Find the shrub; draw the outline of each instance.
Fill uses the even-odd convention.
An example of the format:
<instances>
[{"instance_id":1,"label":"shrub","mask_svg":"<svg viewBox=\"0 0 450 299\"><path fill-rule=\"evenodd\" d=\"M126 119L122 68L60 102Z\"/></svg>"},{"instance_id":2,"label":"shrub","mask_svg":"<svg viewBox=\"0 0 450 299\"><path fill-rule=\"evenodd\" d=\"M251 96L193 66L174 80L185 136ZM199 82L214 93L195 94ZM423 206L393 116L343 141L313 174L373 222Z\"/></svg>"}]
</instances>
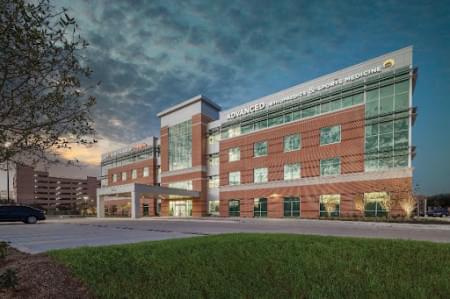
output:
<instances>
[{"instance_id":1,"label":"shrub","mask_svg":"<svg viewBox=\"0 0 450 299\"><path fill-rule=\"evenodd\" d=\"M7 254L7 243L5 242L0 242L0 260L4 260L2 259L6 258Z\"/></svg>"},{"instance_id":2,"label":"shrub","mask_svg":"<svg viewBox=\"0 0 450 299\"><path fill-rule=\"evenodd\" d=\"M16 287L18 282L16 270L14 269L8 269L0 275L0 289L3 288L14 288Z\"/></svg>"}]
</instances>

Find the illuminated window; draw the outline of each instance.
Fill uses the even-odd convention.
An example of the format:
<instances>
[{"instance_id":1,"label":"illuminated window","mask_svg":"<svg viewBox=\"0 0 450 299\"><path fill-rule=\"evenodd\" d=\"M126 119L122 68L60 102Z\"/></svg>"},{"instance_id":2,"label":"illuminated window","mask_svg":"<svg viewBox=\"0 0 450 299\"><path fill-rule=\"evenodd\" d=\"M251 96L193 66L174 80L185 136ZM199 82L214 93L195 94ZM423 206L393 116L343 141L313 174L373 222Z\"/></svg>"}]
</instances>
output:
<instances>
[{"instance_id":1,"label":"illuminated window","mask_svg":"<svg viewBox=\"0 0 450 299\"><path fill-rule=\"evenodd\" d=\"M214 215L219 215L219 200L210 200L208 203L208 210L209 214Z\"/></svg>"},{"instance_id":2,"label":"illuminated window","mask_svg":"<svg viewBox=\"0 0 450 299\"><path fill-rule=\"evenodd\" d=\"M131 174L132 178L132 179L136 179L137 177L137 170L135 169L133 169Z\"/></svg>"},{"instance_id":3,"label":"illuminated window","mask_svg":"<svg viewBox=\"0 0 450 299\"><path fill-rule=\"evenodd\" d=\"M143 175L144 177L148 177L149 175L149 167L144 167L143 170Z\"/></svg>"},{"instance_id":4,"label":"illuminated window","mask_svg":"<svg viewBox=\"0 0 450 299\"><path fill-rule=\"evenodd\" d=\"M382 217L387 216L390 206L391 202L389 194L386 192L373 192L369 193L364 193L364 213L366 217Z\"/></svg>"},{"instance_id":5,"label":"illuminated window","mask_svg":"<svg viewBox=\"0 0 450 299\"><path fill-rule=\"evenodd\" d=\"M127 179L127 173L126 172L122 172L121 179L122 177L122 181L126 181Z\"/></svg>"},{"instance_id":6,"label":"illuminated window","mask_svg":"<svg viewBox=\"0 0 450 299\"><path fill-rule=\"evenodd\" d=\"M193 182L189 180L187 181L181 181L170 183L168 184L169 188L173 188L187 190L192 190L193 186L192 183Z\"/></svg>"},{"instance_id":7,"label":"illuminated window","mask_svg":"<svg viewBox=\"0 0 450 299\"><path fill-rule=\"evenodd\" d=\"M117 182L118 177L117 174L113 174L112 176L112 180L113 182Z\"/></svg>"},{"instance_id":8,"label":"illuminated window","mask_svg":"<svg viewBox=\"0 0 450 299\"><path fill-rule=\"evenodd\" d=\"M340 212L340 194L330 194L328 195L321 195L320 198L320 216L323 217L323 216L328 217L335 217L339 216Z\"/></svg>"},{"instance_id":9,"label":"illuminated window","mask_svg":"<svg viewBox=\"0 0 450 299\"><path fill-rule=\"evenodd\" d=\"M266 217L267 215L267 198L255 198L254 201L254 217Z\"/></svg>"},{"instance_id":10,"label":"illuminated window","mask_svg":"<svg viewBox=\"0 0 450 299\"><path fill-rule=\"evenodd\" d=\"M193 121L189 120L171 127L170 126L168 131L169 139L169 170L173 170L184 169L192 167L192 122Z\"/></svg>"}]
</instances>

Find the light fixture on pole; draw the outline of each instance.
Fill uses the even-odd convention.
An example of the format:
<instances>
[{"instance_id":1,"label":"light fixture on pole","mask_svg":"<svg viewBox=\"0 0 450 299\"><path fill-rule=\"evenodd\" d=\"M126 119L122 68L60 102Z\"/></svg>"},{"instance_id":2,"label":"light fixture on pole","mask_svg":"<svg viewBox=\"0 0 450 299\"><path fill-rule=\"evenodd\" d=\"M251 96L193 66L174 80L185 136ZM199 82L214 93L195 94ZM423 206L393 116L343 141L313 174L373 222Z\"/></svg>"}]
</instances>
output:
<instances>
[{"instance_id":1,"label":"light fixture on pole","mask_svg":"<svg viewBox=\"0 0 450 299\"><path fill-rule=\"evenodd\" d=\"M7 203L10 203L10 198L9 181L9 159L7 154L6 157L6 162L7 180ZM11 142L5 142L4 146L7 150L11 145Z\"/></svg>"}]
</instances>

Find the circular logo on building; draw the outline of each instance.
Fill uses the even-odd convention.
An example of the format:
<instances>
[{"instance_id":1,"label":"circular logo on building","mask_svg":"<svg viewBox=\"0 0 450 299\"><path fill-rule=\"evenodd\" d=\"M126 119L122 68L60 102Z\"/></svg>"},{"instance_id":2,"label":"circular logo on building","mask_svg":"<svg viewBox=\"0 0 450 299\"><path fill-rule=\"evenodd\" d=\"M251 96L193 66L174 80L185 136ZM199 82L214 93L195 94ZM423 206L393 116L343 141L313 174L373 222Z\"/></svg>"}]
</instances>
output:
<instances>
[{"instance_id":1,"label":"circular logo on building","mask_svg":"<svg viewBox=\"0 0 450 299\"><path fill-rule=\"evenodd\" d=\"M386 68L388 68L394 66L395 62L394 59L390 59L386 60L383 64L383 67Z\"/></svg>"}]
</instances>

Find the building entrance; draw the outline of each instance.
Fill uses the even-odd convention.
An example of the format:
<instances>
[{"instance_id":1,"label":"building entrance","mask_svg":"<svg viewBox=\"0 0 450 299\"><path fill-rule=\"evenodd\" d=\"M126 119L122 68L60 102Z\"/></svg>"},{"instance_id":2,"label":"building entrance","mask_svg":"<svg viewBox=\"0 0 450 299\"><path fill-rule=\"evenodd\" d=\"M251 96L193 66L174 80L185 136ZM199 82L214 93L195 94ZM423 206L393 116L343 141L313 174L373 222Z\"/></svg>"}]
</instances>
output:
<instances>
[{"instance_id":1,"label":"building entrance","mask_svg":"<svg viewBox=\"0 0 450 299\"><path fill-rule=\"evenodd\" d=\"M169 216L182 217L188 217L192 216L192 200L181 200L177 201L170 201L169 204Z\"/></svg>"}]
</instances>

